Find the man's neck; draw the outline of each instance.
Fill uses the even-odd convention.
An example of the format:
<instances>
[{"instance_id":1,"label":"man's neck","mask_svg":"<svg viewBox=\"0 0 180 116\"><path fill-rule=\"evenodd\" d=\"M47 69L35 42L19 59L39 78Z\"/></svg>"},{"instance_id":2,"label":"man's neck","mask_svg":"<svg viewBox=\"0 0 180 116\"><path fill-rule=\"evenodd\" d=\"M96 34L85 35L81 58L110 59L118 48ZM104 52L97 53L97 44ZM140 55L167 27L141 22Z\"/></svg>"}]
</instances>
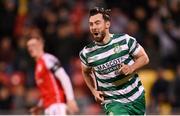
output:
<instances>
[{"instance_id":1,"label":"man's neck","mask_svg":"<svg viewBox=\"0 0 180 116\"><path fill-rule=\"evenodd\" d=\"M109 42L112 35L113 34L111 34L108 32L107 32L105 37L104 38L102 42L97 42L99 45L103 45L108 43Z\"/></svg>"},{"instance_id":2,"label":"man's neck","mask_svg":"<svg viewBox=\"0 0 180 116\"><path fill-rule=\"evenodd\" d=\"M42 57L42 56L44 53L44 51L40 51L42 52L39 52L38 56L34 59L37 60Z\"/></svg>"},{"instance_id":3,"label":"man's neck","mask_svg":"<svg viewBox=\"0 0 180 116\"><path fill-rule=\"evenodd\" d=\"M104 38L102 43L105 44L107 44L110 40L110 33L107 33L105 37L106 38Z\"/></svg>"}]
</instances>

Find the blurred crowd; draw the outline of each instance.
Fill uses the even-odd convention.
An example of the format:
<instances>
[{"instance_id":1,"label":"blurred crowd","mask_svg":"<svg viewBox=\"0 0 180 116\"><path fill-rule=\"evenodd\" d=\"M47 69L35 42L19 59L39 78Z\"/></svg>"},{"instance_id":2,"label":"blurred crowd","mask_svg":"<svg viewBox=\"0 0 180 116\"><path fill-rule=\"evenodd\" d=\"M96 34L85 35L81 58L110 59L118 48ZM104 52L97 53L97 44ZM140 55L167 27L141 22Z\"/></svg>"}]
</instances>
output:
<instances>
[{"instance_id":1,"label":"blurred crowd","mask_svg":"<svg viewBox=\"0 0 180 116\"><path fill-rule=\"evenodd\" d=\"M60 60L62 65L70 76L73 84L76 99L80 108L80 112L77 114L104 114L100 106L95 101L92 95L86 85L82 77L79 56L80 50L91 41L91 37L88 26L88 16L89 10L95 6L109 8L111 9L111 33L126 33L136 38L139 43L144 47L150 59L150 64L145 67L141 71L145 70L149 72L144 74L143 81L147 81L147 83L150 87L147 92L149 99L147 106L147 114L180 114L180 94L178 91L180 88L179 83L180 85L180 54L177 53L180 51L180 0L1 0L0 3L0 114L29 114L28 109L37 104L39 96L34 80L34 60L28 55L26 47L26 37L28 33L41 33L45 40L45 50L54 55ZM153 78L154 80L150 83L149 79ZM168 74L165 73L168 71L170 72L170 78ZM145 87L148 86L144 84Z\"/></svg>"}]
</instances>

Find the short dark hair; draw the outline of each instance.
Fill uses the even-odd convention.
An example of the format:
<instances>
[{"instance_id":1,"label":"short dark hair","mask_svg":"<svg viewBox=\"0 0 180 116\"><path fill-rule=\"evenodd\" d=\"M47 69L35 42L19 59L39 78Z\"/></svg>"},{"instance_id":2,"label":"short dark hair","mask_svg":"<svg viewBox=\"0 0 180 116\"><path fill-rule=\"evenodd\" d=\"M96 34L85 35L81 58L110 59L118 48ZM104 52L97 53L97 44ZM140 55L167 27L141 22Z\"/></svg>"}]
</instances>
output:
<instances>
[{"instance_id":1,"label":"short dark hair","mask_svg":"<svg viewBox=\"0 0 180 116\"><path fill-rule=\"evenodd\" d=\"M26 40L28 41L32 39L35 39L42 42L44 45L45 42L42 36L38 34L30 34L26 36Z\"/></svg>"},{"instance_id":2,"label":"short dark hair","mask_svg":"<svg viewBox=\"0 0 180 116\"><path fill-rule=\"evenodd\" d=\"M94 7L96 8L91 9L89 13L89 17L92 16L93 16L100 13L101 14L102 14L104 20L106 21L110 21L110 12L111 10L110 9L106 9L98 7Z\"/></svg>"}]
</instances>

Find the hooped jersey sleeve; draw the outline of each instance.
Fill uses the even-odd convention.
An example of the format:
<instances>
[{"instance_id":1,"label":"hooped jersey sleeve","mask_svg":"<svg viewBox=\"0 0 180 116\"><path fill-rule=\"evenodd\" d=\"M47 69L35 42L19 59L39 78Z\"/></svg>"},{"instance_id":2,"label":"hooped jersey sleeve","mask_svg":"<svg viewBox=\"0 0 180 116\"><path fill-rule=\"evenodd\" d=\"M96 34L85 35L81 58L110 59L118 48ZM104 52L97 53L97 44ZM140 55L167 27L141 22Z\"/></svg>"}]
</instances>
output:
<instances>
[{"instance_id":1,"label":"hooped jersey sleeve","mask_svg":"<svg viewBox=\"0 0 180 116\"><path fill-rule=\"evenodd\" d=\"M80 51L79 55L81 62L84 66L89 67L88 60L87 62L87 57L85 52L85 48L81 51Z\"/></svg>"},{"instance_id":2,"label":"hooped jersey sleeve","mask_svg":"<svg viewBox=\"0 0 180 116\"><path fill-rule=\"evenodd\" d=\"M137 54L140 50L141 49L141 45L138 43L134 37L127 35L126 34L126 38L129 50L129 54L133 55L133 56Z\"/></svg>"}]
</instances>

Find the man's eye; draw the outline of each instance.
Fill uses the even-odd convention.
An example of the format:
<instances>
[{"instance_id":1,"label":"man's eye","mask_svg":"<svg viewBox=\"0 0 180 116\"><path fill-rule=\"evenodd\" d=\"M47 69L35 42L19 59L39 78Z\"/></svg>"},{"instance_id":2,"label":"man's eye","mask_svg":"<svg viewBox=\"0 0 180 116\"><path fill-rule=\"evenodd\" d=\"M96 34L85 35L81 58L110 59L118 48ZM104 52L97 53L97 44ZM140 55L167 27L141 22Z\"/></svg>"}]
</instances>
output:
<instances>
[{"instance_id":1,"label":"man's eye","mask_svg":"<svg viewBox=\"0 0 180 116\"><path fill-rule=\"evenodd\" d=\"M100 23L101 22L96 22L96 25L99 25Z\"/></svg>"},{"instance_id":2,"label":"man's eye","mask_svg":"<svg viewBox=\"0 0 180 116\"><path fill-rule=\"evenodd\" d=\"M89 26L93 26L92 22L91 24L90 22Z\"/></svg>"}]
</instances>

